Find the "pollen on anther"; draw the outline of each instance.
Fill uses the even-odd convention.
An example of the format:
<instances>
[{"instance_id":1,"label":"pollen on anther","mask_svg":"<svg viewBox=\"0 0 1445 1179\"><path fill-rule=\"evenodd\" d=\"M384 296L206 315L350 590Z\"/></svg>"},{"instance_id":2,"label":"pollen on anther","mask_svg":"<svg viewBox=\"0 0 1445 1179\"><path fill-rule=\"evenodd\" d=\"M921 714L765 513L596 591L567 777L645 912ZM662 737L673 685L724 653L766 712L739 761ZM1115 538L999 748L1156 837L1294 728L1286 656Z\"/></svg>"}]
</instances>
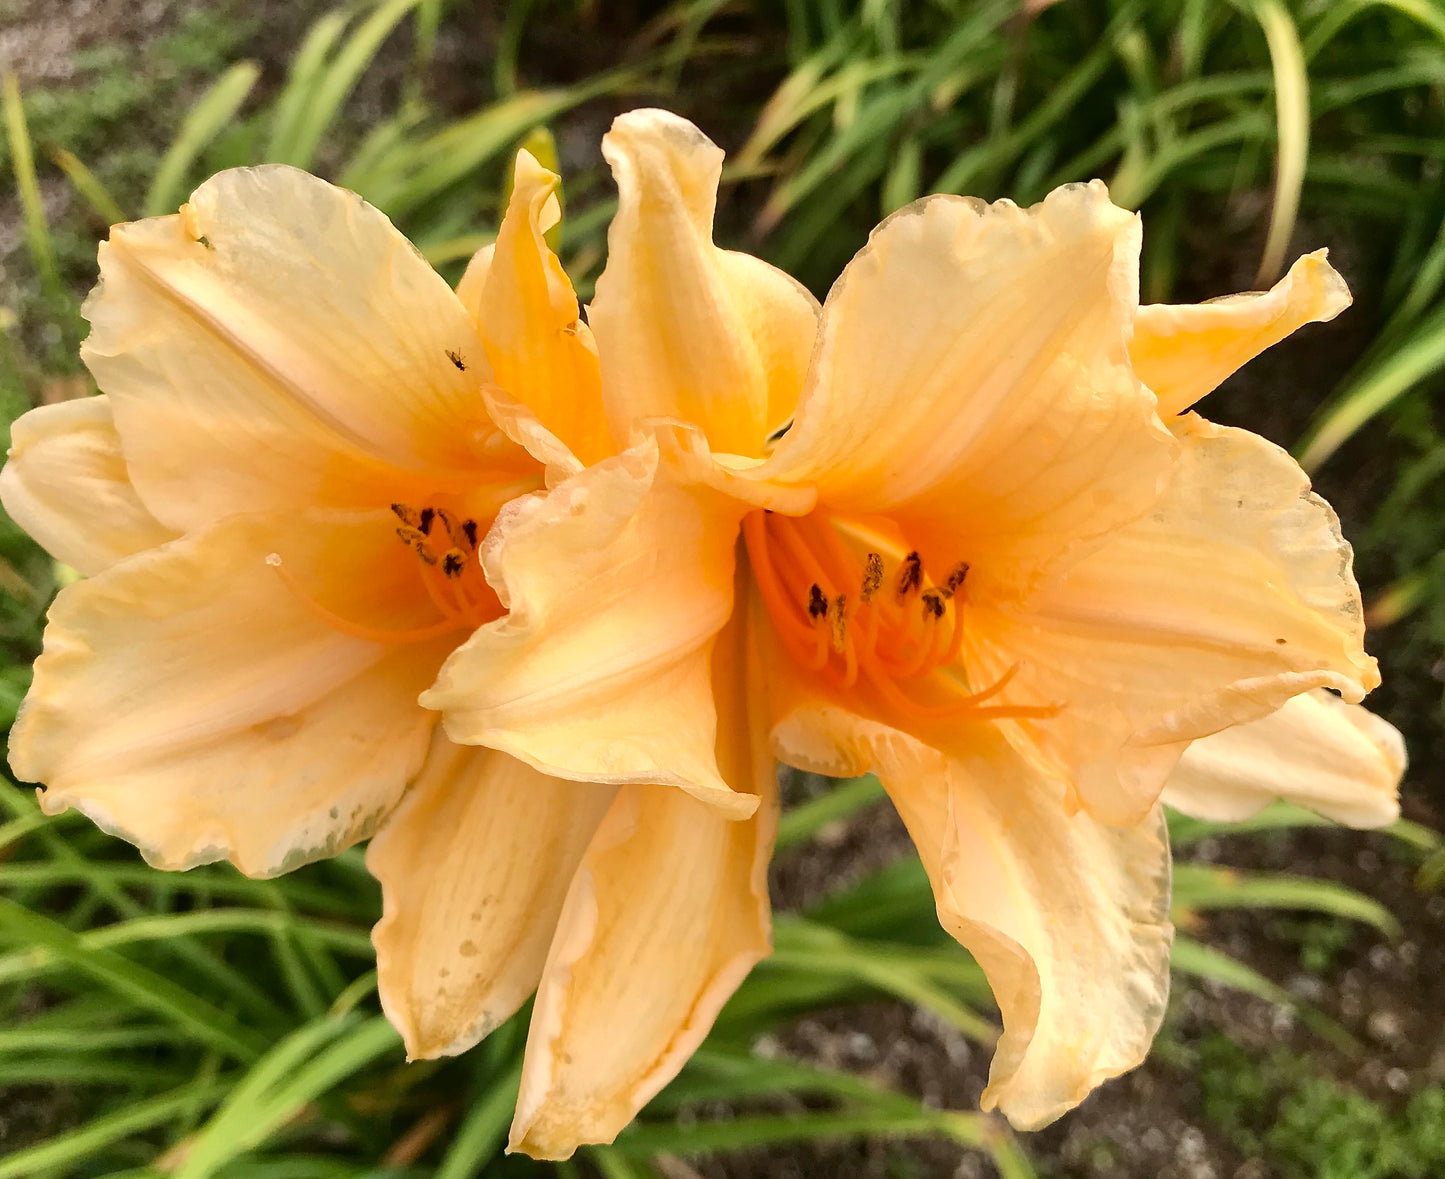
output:
<instances>
[{"instance_id":1,"label":"pollen on anther","mask_svg":"<svg viewBox=\"0 0 1445 1179\"><path fill-rule=\"evenodd\" d=\"M884 573L882 557L878 552L871 552L867 554L860 596L863 603L868 604L881 586Z\"/></svg>"},{"instance_id":2,"label":"pollen on anther","mask_svg":"<svg viewBox=\"0 0 1445 1179\"><path fill-rule=\"evenodd\" d=\"M944 596L939 590L929 589L922 592L921 601L925 617L941 618L945 612Z\"/></svg>"},{"instance_id":3,"label":"pollen on anther","mask_svg":"<svg viewBox=\"0 0 1445 1179\"><path fill-rule=\"evenodd\" d=\"M476 521L472 519L468 519L463 522L462 528L470 547L476 549L478 534L478 525Z\"/></svg>"},{"instance_id":4,"label":"pollen on anther","mask_svg":"<svg viewBox=\"0 0 1445 1179\"><path fill-rule=\"evenodd\" d=\"M465 555L459 550L454 548L447 551L442 560L442 569L444 574L450 578L460 577L465 569Z\"/></svg>"},{"instance_id":5,"label":"pollen on anther","mask_svg":"<svg viewBox=\"0 0 1445 1179\"><path fill-rule=\"evenodd\" d=\"M820 586L815 583L810 586L807 610L810 618L815 621L827 617L829 606L827 598Z\"/></svg>"},{"instance_id":6,"label":"pollen on anther","mask_svg":"<svg viewBox=\"0 0 1445 1179\"><path fill-rule=\"evenodd\" d=\"M833 601L829 614L831 647L835 653L842 653L845 645L847 625L847 600L846 595L838 595Z\"/></svg>"},{"instance_id":7,"label":"pollen on anther","mask_svg":"<svg viewBox=\"0 0 1445 1179\"><path fill-rule=\"evenodd\" d=\"M950 571L942 591L945 598L951 597L964 583L970 569L969 562L960 562Z\"/></svg>"},{"instance_id":8,"label":"pollen on anther","mask_svg":"<svg viewBox=\"0 0 1445 1179\"><path fill-rule=\"evenodd\" d=\"M920 555L917 551L912 551L904 558L898 574L897 591L898 596L903 597L916 590L920 587L922 578L922 563Z\"/></svg>"},{"instance_id":9,"label":"pollen on anther","mask_svg":"<svg viewBox=\"0 0 1445 1179\"><path fill-rule=\"evenodd\" d=\"M420 528L421 524L422 514L407 504L398 502L390 505L392 512L406 525L412 528Z\"/></svg>"}]
</instances>

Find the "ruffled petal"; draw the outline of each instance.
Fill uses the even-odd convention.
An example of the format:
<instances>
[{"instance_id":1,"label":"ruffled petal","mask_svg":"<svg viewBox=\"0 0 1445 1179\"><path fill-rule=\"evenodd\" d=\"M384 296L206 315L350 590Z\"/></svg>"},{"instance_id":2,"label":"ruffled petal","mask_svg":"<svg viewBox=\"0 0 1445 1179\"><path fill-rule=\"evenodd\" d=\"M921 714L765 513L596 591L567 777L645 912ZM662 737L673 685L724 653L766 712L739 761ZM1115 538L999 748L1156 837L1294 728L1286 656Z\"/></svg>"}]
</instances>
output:
<instances>
[{"instance_id":1,"label":"ruffled petal","mask_svg":"<svg viewBox=\"0 0 1445 1179\"><path fill-rule=\"evenodd\" d=\"M123 558L173 539L176 534L157 521L141 503L130 480L107 398L103 396L82 398L34 409L12 423L9 459L0 475L0 501L11 518L58 560L89 576Z\"/></svg>"},{"instance_id":2,"label":"ruffled petal","mask_svg":"<svg viewBox=\"0 0 1445 1179\"><path fill-rule=\"evenodd\" d=\"M818 305L806 289L782 272L749 255L720 250L712 242L712 222L724 154L691 123L661 110L638 110L619 116L602 145L619 187L619 207L609 232L609 255L588 314L603 358L603 392L613 436L625 444L638 424L655 417L677 418L701 426L714 451L760 456L768 435L792 417L816 335Z\"/></svg>"},{"instance_id":3,"label":"ruffled petal","mask_svg":"<svg viewBox=\"0 0 1445 1179\"><path fill-rule=\"evenodd\" d=\"M475 290L475 304L468 303L496 381L508 397L522 405L584 465L590 465L615 452L603 410L597 349L588 326L579 319L578 303L570 282L543 235L556 218L558 177L541 166L528 152L522 150L517 156L512 197L483 276L471 277L483 265L475 260L458 289L465 302ZM544 453L538 457L549 462L554 456Z\"/></svg>"},{"instance_id":4,"label":"ruffled petal","mask_svg":"<svg viewBox=\"0 0 1445 1179\"><path fill-rule=\"evenodd\" d=\"M757 800L734 791L718 773L714 747L717 723L709 670L713 639L732 612L733 548L742 508L714 492L684 488L658 472L657 447L649 441L561 483L552 492L515 501L504 510L482 551L483 566L511 614L478 630L448 661L421 703L443 713L447 732L456 742L497 747L556 777L613 784L661 782L678 786L738 817L752 812Z\"/></svg>"},{"instance_id":5,"label":"ruffled petal","mask_svg":"<svg viewBox=\"0 0 1445 1179\"><path fill-rule=\"evenodd\" d=\"M705 1037L719 1010L756 962L771 950L771 924L766 875L777 823L776 770L755 688L760 668L736 619L719 638L714 680L722 720L717 755L725 771L762 799L752 819L732 822L682 792L657 786L627 786L620 789L569 893L534 1008L510 1146L539 1158L567 1158L580 1143L611 1142L651 1097L670 1081Z\"/></svg>"},{"instance_id":6,"label":"ruffled petal","mask_svg":"<svg viewBox=\"0 0 1445 1179\"><path fill-rule=\"evenodd\" d=\"M949 757L901 732L822 702L796 697L775 732L782 756L820 770L849 776L873 771L882 779L906 824L932 882L940 922L984 967L1005 1027L993 1060L982 1105L999 1108L1018 1129L1038 1129L1078 1104L1101 1082L1142 1062L1163 1017L1169 986L1170 858L1162 813L1157 809L1136 826L1109 829L1082 813L1066 814L1062 789L1030 768L992 728L977 725L969 749Z\"/></svg>"},{"instance_id":7,"label":"ruffled petal","mask_svg":"<svg viewBox=\"0 0 1445 1179\"><path fill-rule=\"evenodd\" d=\"M434 718L414 703L453 639L399 646L353 638L325 624L266 560L270 549L281 548L293 583L347 618L379 617L414 594L415 560L382 520L368 514L358 517L238 517L123 561L62 591L53 605L33 683L11 735L10 762L17 777L46 784L41 805L51 814L73 805L106 830L132 842L158 867L178 870L225 857L252 876L271 876L336 852L371 833L422 764ZM394 614L403 625L418 619Z\"/></svg>"},{"instance_id":8,"label":"ruffled petal","mask_svg":"<svg viewBox=\"0 0 1445 1179\"><path fill-rule=\"evenodd\" d=\"M1354 828L1374 828L1387 825L1399 817L1398 787L1407 763L1404 740L1391 724L1360 706L1348 704L1328 691L1318 690L1295 697L1265 718L1225 730L1191 743L1166 785L1162 801L1187 814L1210 821L1237 822L1250 817L1278 798L1286 800Z\"/></svg>"},{"instance_id":9,"label":"ruffled petal","mask_svg":"<svg viewBox=\"0 0 1445 1179\"><path fill-rule=\"evenodd\" d=\"M1195 305L1148 305L1140 307L1129 352L1139 379L1157 395L1161 417L1169 418L1184 412L1249 360L1307 323L1330 321L1353 301L1344 280L1326 261L1327 251L1322 249L1300 258L1269 292L1234 295Z\"/></svg>"},{"instance_id":10,"label":"ruffled petal","mask_svg":"<svg viewBox=\"0 0 1445 1179\"><path fill-rule=\"evenodd\" d=\"M368 846L366 864L383 888L383 916L371 935L377 950L379 990L383 1009L403 1036L410 1059L459 1054L479 1041L519 1008L536 988L570 881L614 794L613 788L551 779L501 752L454 745L437 731L423 772Z\"/></svg>"},{"instance_id":11,"label":"ruffled petal","mask_svg":"<svg viewBox=\"0 0 1445 1179\"><path fill-rule=\"evenodd\" d=\"M1046 764L1073 782L1085 807L1105 823L1133 823L1149 811L1188 741L1269 714L1292 697L1317 687L1334 687L1354 703L1380 682L1375 661L1363 652L1364 621L1348 545L1329 506L1310 492L1308 478L1285 452L1250 432L1216 426L1193 416L1180 421L1183 456L1169 489L1147 516L1120 530L1082 560L1048 582L1016 611L973 609L964 659L981 684L991 682L1017 663L1020 670L1007 692L1011 701L1060 706L1056 716L1017 723L1027 737L1020 747L1043 751Z\"/></svg>"},{"instance_id":12,"label":"ruffled petal","mask_svg":"<svg viewBox=\"0 0 1445 1179\"><path fill-rule=\"evenodd\" d=\"M389 221L359 197L290 167L269 166L225 171L199 187L180 214L116 226L100 251L101 282L84 307L93 329L81 352L103 391L109 394L133 481L145 505L165 524L181 530L203 526L222 515L301 505L376 506L399 480L454 481L499 458L498 437L477 392L490 375L480 342L463 305Z\"/></svg>"},{"instance_id":13,"label":"ruffled petal","mask_svg":"<svg viewBox=\"0 0 1445 1179\"><path fill-rule=\"evenodd\" d=\"M1031 210L940 195L917 202L884 221L834 286L826 305L818 349L794 426L779 442L766 472L772 477L817 484L820 503L836 511L894 518L926 557L946 566L964 558L973 563L975 582L1020 583L1079 541L1097 537L1146 511L1166 477L1175 447L1129 365L1127 342L1137 307L1138 218L1111 204L1103 184L1060 188Z\"/></svg>"}]
</instances>

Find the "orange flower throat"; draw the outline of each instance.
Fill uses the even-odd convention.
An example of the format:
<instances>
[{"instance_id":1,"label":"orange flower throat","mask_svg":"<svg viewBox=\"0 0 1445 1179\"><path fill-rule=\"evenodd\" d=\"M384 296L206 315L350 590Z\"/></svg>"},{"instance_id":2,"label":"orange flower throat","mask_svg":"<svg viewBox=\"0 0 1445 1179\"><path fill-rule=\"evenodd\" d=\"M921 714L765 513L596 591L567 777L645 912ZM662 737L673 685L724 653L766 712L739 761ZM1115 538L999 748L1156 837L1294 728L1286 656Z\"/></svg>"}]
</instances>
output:
<instances>
[{"instance_id":1,"label":"orange flower throat","mask_svg":"<svg viewBox=\"0 0 1445 1179\"><path fill-rule=\"evenodd\" d=\"M942 581L932 580L918 551L909 551L890 572L881 553L871 549L859 555L843 540L836 522L820 510L798 519L759 509L743 518L743 535L757 585L777 635L794 660L838 689L852 689L862 680L887 703L911 715L941 718L968 715L991 718L1049 716L1058 710L1047 706L985 705L1005 688L1018 668L1012 668L985 690L968 693L950 671L960 664L965 633L964 612L969 564L962 560L951 566ZM935 699L941 691L947 703L929 704L916 699L904 684L926 685Z\"/></svg>"}]
</instances>

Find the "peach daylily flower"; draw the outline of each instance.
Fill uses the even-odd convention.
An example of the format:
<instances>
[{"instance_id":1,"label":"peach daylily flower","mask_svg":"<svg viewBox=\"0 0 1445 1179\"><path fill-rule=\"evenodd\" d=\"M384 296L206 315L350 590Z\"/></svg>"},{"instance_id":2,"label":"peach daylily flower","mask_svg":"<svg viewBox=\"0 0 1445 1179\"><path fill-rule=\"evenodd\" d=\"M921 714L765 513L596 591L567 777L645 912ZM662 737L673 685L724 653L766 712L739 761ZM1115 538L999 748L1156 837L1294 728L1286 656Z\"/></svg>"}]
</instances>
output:
<instances>
[{"instance_id":1,"label":"peach daylily flower","mask_svg":"<svg viewBox=\"0 0 1445 1179\"><path fill-rule=\"evenodd\" d=\"M761 702L778 756L795 766L840 776L876 771L904 817L932 881L941 921L987 971L1004 1020L985 1100L1023 1128L1043 1125L1143 1058L1164 1010L1168 981L1169 854L1159 797L1176 771L1180 804L1238 813L1283 792L1354 821L1388 819L1401 764L1394 731L1321 691L1355 703L1376 683L1347 545L1330 510L1286 453L1248 432L1213 425L1185 410L1249 357L1307 321L1332 318L1349 296L1321 255L1304 258L1272 293L1183 308L1138 306L1139 218L1111 204L1101 183L1066 187L1033 208L932 196L887 219L819 307L787 277L712 245L711 224L722 153L688 122L656 110L621 116L603 144L621 193L606 267L590 310L610 431L629 448L504 508L481 561L511 613L480 628L448 661L423 702L441 711L452 740L500 749L547 773L592 782L731 782L738 791L764 788L714 760L738 699ZM528 1052L552 1062L524 1082L512 1143L545 1156L568 1149L554 1117L604 1048L557 1021L583 1003L598 966L539 993ZM1327 790L1310 777L1320 733L1343 752ZM542 431L513 432L553 462L560 450Z\"/></svg>"},{"instance_id":2,"label":"peach daylily flower","mask_svg":"<svg viewBox=\"0 0 1445 1179\"><path fill-rule=\"evenodd\" d=\"M105 395L36 410L17 421L0 495L11 516L84 579L59 593L9 751L16 775L45 784L40 803L51 814L73 806L168 870L227 858L249 876L273 876L374 834L366 862L383 886L384 914L375 930L381 1002L414 1058L453 1054L474 1044L536 991L588 987L566 1010L545 1006L548 1035L559 1027L595 1047L592 1069L567 1076L560 1149L611 1135L680 1067L688 1049L770 942L765 877L776 806L763 786L740 795L693 765L659 783L580 784L551 777L504 753L452 744L417 699L449 653L478 625L504 613L475 556L497 511L515 495L542 487L543 467L493 424L554 440L561 467L611 453L594 347L567 279L541 236L556 218L555 178L523 152L498 243L477 255L455 294L379 212L351 194L288 167L226 171L204 184L179 214L115 227L100 256L102 282L84 308L93 327L83 355ZM747 756L748 702L738 699L718 755L729 777L762 780L729 753ZM527 1083L551 1066L546 1053L528 1052ZM614 1026L618 1006L640 1011L624 1035Z\"/></svg>"}]
</instances>

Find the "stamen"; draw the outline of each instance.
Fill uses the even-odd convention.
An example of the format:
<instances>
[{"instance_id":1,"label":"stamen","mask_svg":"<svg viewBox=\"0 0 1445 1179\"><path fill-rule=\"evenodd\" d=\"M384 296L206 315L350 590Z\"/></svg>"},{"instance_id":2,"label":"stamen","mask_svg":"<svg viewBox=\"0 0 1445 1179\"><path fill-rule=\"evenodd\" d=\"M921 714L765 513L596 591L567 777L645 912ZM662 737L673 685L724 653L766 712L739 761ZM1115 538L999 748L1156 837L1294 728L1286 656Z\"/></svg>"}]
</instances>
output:
<instances>
[{"instance_id":1,"label":"stamen","mask_svg":"<svg viewBox=\"0 0 1445 1179\"><path fill-rule=\"evenodd\" d=\"M846 614L847 600L846 595L839 595L834 599L828 614L830 625L832 650L838 654L843 654L847 633L847 623Z\"/></svg>"},{"instance_id":2,"label":"stamen","mask_svg":"<svg viewBox=\"0 0 1445 1179\"><path fill-rule=\"evenodd\" d=\"M814 583L810 586L807 607L808 616L815 621L827 618L829 606L828 600L819 584Z\"/></svg>"},{"instance_id":3,"label":"stamen","mask_svg":"<svg viewBox=\"0 0 1445 1179\"><path fill-rule=\"evenodd\" d=\"M922 608L925 619L931 617L935 620L942 618L946 609L944 596L941 591L931 588L922 592L921 598Z\"/></svg>"},{"instance_id":4,"label":"stamen","mask_svg":"<svg viewBox=\"0 0 1445 1179\"><path fill-rule=\"evenodd\" d=\"M921 584L922 576L922 563L920 555L917 551L912 551L904 559L900 567L897 584L897 596L901 598L918 589Z\"/></svg>"},{"instance_id":5,"label":"stamen","mask_svg":"<svg viewBox=\"0 0 1445 1179\"><path fill-rule=\"evenodd\" d=\"M459 549L454 548L447 551L442 560L442 571L447 578L459 578L464 572L466 565L466 557Z\"/></svg>"},{"instance_id":6,"label":"stamen","mask_svg":"<svg viewBox=\"0 0 1445 1179\"><path fill-rule=\"evenodd\" d=\"M971 565L967 562L959 562L950 572L941 591L945 598L950 598L963 586Z\"/></svg>"},{"instance_id":7,"label":"stamen","mask_svg":"<svg viewBox=\"0 0 1445 1179\"><path fill-rule=\"evenodd\" d=\"M880 553L874 552L869 552L866 557L865 568L860 596L862 602L866 605L870 603L882 584L883 578L883 561Z\"/></svg>"}]
</instances>

